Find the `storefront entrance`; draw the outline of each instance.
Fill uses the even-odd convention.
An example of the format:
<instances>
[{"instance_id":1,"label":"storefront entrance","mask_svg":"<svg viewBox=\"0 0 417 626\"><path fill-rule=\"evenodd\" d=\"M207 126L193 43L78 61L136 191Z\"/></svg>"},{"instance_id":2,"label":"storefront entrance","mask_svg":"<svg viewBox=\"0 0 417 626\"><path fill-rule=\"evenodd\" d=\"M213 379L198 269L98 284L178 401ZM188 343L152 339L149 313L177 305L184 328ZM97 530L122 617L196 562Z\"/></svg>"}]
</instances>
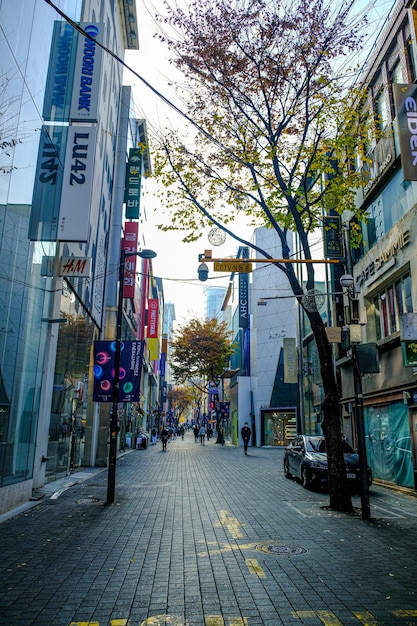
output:
<instances>
[{"instance_id":1,"label":"storefront entrance","mask_svg":"<svg viewBox=\"0 0 417 626\"><path fill-rule=\"evenodd\" d=\"M270 409L261 409L261 436L262 438L261 445L270 446L286 446L297 434L297 430L296 407L279 407Z\"/></svg>"}]
</instances>

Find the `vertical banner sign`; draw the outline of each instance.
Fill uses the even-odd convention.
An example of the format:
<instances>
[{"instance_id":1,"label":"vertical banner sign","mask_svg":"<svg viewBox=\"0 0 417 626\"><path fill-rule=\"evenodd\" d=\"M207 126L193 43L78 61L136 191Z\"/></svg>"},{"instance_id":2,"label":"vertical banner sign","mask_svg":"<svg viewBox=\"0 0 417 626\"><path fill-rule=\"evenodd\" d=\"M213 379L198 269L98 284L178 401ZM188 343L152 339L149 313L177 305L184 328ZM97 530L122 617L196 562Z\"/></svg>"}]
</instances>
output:
<instances>
[{"instance_id":1,"label":"vertical banner sign","mask_svg":"<svg viewBox=\"0 0 417 626\"><path fill-rule=\"evenodd\" d=\"M33 241L57 241L60 202L64 171L63 167L68 128L61 126L42 126L39 147L29 227L28 238Z\"/></svg>"},{"instance_id":2,"label":"vertical banner sign","mask_svg":"<svg viewBox=\"0 0 417 626\"><path fill-rule=\"evenodd\" d=\"M284 360L284 383L298 383L298 366L297 357L296 338L283 338Z\"/></svg>"},{"instance_id":3,"label":"vertical banner sign","mask_svg":"<svg viewBox=\"0 0 417 626\"><path fill-rule=\"evenodd\" d=\"M102 50L95 42L103 43L104 24L84 22L80 24L81 28L90 36L88 38L79 33L76 57L70 115L70 119L75 121L92 122L96 122L98 117L98 107L100 87L102 56Z\"/></svg>"},{"instance_id":4,"label":"vertical banner sign","mask_svg":"<svg viewBox=\"0 0 417 626\"><path fill-rule=\"evenodd\" d=\"M139 219L140 207L141 176L142 170L142 149L130 149L128 162L126 166L125 185L125 190L124 201L126 205L126 219Z\"/></svg>"},{"instance_id":5,"label":"vertical banner sign","mask_svg":"<svg viewBox=\"0 0 417 626\"><path fill-rule=\"evenodd\" d=\"M70 110L75 63L75 59L77 50L78 32L70 25L63 21L55 21L54 25L48 71L43 108L43 119L50 121L68 121Z\"/></svg>"},{"instance_id":6,"label":"vertical banner sign","mask_svg":"<svg viewBox=\"0 0 417 626\"><path fill-rule=\"evenodd\" d=\"M246 329L249 325L249 302L248 291L249 287L248 274L246 273L239 273L238 293L239 299L239 328Z\"/></svg>"},{"instance_id":7,"label":"vertical banner sign","mask_svg":"<svg viewBox=\"0 0 417 626\"><path fill-rule=\"evenodd\" d=\"M125 256L125 264L123 284L123 297L133 299L135 295L135 283L137 260L137 256ZM138 222L126 222L124 226L124 237L122 240L122 248L126 253L128 252L137 253L138 233Z\"/></svg>"},{"instance_id":8,"label":"vertical banner sign","mask_svg":"<svg viewBox=\"0 0 417 626\"><path fill-rule=\"evenodd\" d=\"M144 345L144 341L123 341L121 344L121 355L119 375L119 391L118 402L136 402L140 400L140 384L143 359ZM114 372L114 366L116 343L115 341L96 341L94 344L94 378L93 401L98 402L112 402L113 398Z\"/></svg>"},{"instance_id":9,"label":"vertical banner sign","mask_svg":"<svg viewBox=\"0 0 417 626\"><path fill-rule=\"evenodd\" d=\"M148 314L147 335L148 339L151 338L158 338L158 324L159 308L159 304L158 299L154 298L148 299Z\"/></svg>"},{"instance_id":10,"label":"vertical banner sign","mask_svg":"<svg viewBox=\"0 0 417 626\"><path fill-rule=\"evenodd\" d=\"M324 257L331 259L340 259L344 257L344 251L342 230L341 221L341 215L336 216L325 216L323 220L324 234Z\"/></svg>"},{"instance_id":11,"label":"vertical banner sign","mask_svg":"<svg viewBox=\"0 0 417 626\"><path fill-rule=\"evenodd\" d=\"M89 220L93 182L94 159L95 155L97 131L96 127L80 126L69 126L64 170L58 230L58 241L65 241L88 242Z\"/></svg>"},{"instance_id":12,"label":"vertical banner sign","mask_svg":"<svg viewBox=\"0 0 417 626\"><path fill-rule=\"evenodd\" d=\"M393 83L393 92L397 115L397 118L403 175L404 180L417 181L417 85L413 84L397 84Z\"/></svg>"}]
</instances>

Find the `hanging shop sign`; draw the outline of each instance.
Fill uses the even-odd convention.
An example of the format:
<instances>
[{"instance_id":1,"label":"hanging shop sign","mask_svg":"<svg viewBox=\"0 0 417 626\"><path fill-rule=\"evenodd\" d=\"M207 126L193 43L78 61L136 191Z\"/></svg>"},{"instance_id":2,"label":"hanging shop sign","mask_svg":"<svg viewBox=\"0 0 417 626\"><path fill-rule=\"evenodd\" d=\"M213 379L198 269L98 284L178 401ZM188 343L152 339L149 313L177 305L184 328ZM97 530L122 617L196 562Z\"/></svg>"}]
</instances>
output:
<instances>
[{"instance_id":1,"label":"hanging shop sign","mask_svg":"<svg viewBox=\"0 0 417 626\"><path fill-rule=\"evenodd\" d=\"M394 83L392 86L397 115L397 119L401 156L401 160L404 180L417 181L417 85L413 84L398 84Z\"/></svg>"},{"instance_id":2,"label":"hanging shop sign","mask_svg":"<svg viewBox=\"0 0 417 626\"><path fill-rule=\"evenodd\" d=\"M130 149L128 162L126 166L124 201L126 205L126 219L139 219L140 209L141 178L142 172L142 149Z\"/></svg>"},{"instance_id":3,"label":"hanging shop sign","mask_svg":"<svg viewBox=\"0 0 417 626\"><path fill-rule=\"evenodd\" d=\"M296 338L283 338L284 364L284 383L298 383L298 362L297 355Z\"/></svg>"},{"instance_id":4,"label":"hanging shop sign","mask_svg":"<svg viewBox=\"0 0 417 626\"><path fill-rule=\"evenodd\" d=\"M72 96L70 114L70 119L74 121L92 122L96 122L98 117L98 109L102 61L102 48L95 43L98 42L103 43L104 24L87 22L83 22L79 25L90 37L86 37L79 33L78 39L73 84Z\"/></svg>"},{"instance_id":5,"label":"hanging shop sign","mask_svg":"<svg viewBox=\"0 0 417 626\"><path fill-rule=\"evenodd\" d=\"M61 258L60 263L60 271L58 275L68 277L90 277L91 275L92 259L83 257L72 257L66 256Z\"/></svg>"},{"instance_id":6,"label":"hanging shop sign","mask_svg":"<svg viewBox=\"0 0 417 626\"><path fill-rule=\"evenodd\" d=\"M148 310L147 331L147 335L148 339L151 338L158 338L158 328L159 306L159 302L157 298L152 298L148 300Z\"/></svg>"},{"instance_id":7,"label":"hanging shop sign","mask_svg":"<svg viewBox=\"0 0 417 626\"><path fill-rule=\"evenodd\" d=\"M123 283L123 298L134 298L135 292L137 260L137 256L128 256L127 253L137 253L138 237L138 222L126 222L124 225L124 238L122 239L121 246L125 253L125 263Z\"/></svg>"},{"instance_id":8,"label":"hanging shop sign","mask_svg":"<svg viewBox=\"0 0 417 626\"><path fill-rule=\"evenodd\" d=\"M344 257L344 250L342 229L341 220L341 215L335 216L326 216L323 218L324 236L324 257L331 259L339 259Z\"/></svg>"},{"instance_id":9,"label":"hanging shop sign","mask_svg":"<svg viewBox=\"0 0 417 626\"><path fill-rule=\"evenodd\" d=\"M58 230L58 241L66 241L87 242L88 238L90 221L89 222L93 181L93 175L97 133L96 127L74 125L69 127L64 168Z\"/></svg>"}]
</instances>

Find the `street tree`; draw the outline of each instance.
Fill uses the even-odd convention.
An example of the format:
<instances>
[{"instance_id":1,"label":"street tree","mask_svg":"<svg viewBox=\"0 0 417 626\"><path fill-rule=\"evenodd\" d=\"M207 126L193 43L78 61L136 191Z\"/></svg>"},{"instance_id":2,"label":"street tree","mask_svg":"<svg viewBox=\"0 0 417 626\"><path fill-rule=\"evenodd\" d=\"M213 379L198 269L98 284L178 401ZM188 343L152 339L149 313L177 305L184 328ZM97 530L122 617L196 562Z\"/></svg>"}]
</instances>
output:
<instances>
[{"instance_id":1,"label":"street tree","mask_svg":"<svg viewBox=\"0 0 417 626\"><path fill-rule=\"evenodd\" d=\"M188 384L189 385L182 385L174 386L168 391L167 396L170 402L171 406L175 411L175 415L180 418L193 409L199 401L201 394L201 392L194 387Z\"/></svg>"},{"instance_id":2,"label":"street tree","mask_svg":"<svg viewBox=\"0 0 417 626\"><path fill-rule=\"evenodd\" d=\"M212 381L216 382L220 379L229 364L229 360L234 350L234 346L227 330L227 324L215 318L209 319L203 319L193 318L176 329L173 334L173 339L171 343L170 366L173 378L178 383L190 383L203 392L207 392Z\"/></svg>"},{"instance_id":3,"label":"street tree","mask_svg":"<svg viewBox=\"0 0 417 626\"><path fill-rule=\"evenodd\" d=\"M160 39L171 49L174 64L182 73L183 81L177 85L192 132L168 129L161 135L155 160L155 173L161 184L161 203L169 212L169 223L160 228L183 230L185 242L197 239L205 227L214 225L267 258L273 258L270 253L245 240L232 222L238 216L246 215L250 224L274 228L281 244L283 261L274 265L286 275L295 297L307 316L316 342L323 384L322 423L328 451L330 508L351 513L353 505L348 491L342 448L339 409L339 393L333 362L333 354L315 298L316 268L312 262L305 265L305 282L299 279L293 265L291 243L295 232L304 260L313 260L312 244L325 212L355 213L354 192L363 182L357 162L366 160L366 142L372 130L361 110L361 89L352 87L354 71L349 72L347 60L361 47L364 22L352 16L353 0L341 3L327 0L200 0L187 5L167 3L161 21ZM186 377L187 357L184 352L175 370L180 379Z\"/></svg>"}]
</instances>

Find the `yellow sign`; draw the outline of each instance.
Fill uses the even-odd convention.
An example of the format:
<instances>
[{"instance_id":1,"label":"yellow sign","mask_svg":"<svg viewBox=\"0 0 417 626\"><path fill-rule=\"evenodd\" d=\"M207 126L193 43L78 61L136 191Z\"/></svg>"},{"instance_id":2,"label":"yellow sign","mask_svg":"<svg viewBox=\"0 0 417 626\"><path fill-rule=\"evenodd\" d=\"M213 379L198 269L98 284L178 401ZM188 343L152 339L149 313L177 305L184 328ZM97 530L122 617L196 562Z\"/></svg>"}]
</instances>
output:
<instances>
[{"instance_id":1,"label":"yellow sign","mask_svg":"<svg viewBox=\"0 0 417 626\"><path fill-rule=\"evenodd\" d=\"M244 262L236 260L232 260L228 261L220 261L214 262L214 271L225 272L234 272L247 273L252 271L252 264L249 262Z\"/></svg>"}]
</instances>

